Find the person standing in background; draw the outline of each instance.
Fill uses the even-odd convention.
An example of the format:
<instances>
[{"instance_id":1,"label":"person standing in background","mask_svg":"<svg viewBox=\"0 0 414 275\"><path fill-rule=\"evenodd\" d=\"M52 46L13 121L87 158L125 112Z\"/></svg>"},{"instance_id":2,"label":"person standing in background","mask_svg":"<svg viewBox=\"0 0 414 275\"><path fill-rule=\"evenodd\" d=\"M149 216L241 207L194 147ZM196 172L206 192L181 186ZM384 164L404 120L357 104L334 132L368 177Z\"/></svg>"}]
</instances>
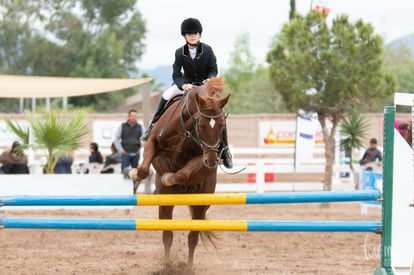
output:
<instances>
[{"instance_id":1,"label":"person standing in background","mask_svg":"<svg viewBox=\"0 0 414 275\"><path fill-rule=\"evenodd\" d=\"M127 121L121 124L117 130L115 134L115 141L114 141L117 151L121 153L121 170L123 174L127 177L128 173L131 168L137 168L139 161L140 155L141 143L140 139L145 130L142 125L137 122L137 112L134 108L128 111L128 117Z\"/></svg>"}]
</instances>

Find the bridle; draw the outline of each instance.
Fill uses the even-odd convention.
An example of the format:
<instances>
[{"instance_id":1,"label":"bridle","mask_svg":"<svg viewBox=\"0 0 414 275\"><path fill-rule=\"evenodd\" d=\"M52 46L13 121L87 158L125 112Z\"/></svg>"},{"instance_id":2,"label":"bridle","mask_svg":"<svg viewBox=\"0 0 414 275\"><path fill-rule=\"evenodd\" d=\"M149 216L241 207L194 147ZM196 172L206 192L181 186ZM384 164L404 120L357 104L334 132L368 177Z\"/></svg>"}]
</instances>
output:
<instances>
[{"instance_id":1,"label":"bridle","mask_svg":"<svg viewBox=\"0 0 414 275\"><path fill-rule=\"evenodd\" d=\"M199 122L200 116L205 118L210 119L210 124L213 127L217 119L226 116L223 110L218 114L214 115L204 114L197 105L197 111L194 115L191 112L188 105L188 100L189 92L185 96L185 101L181 108L180 114L180 118L181 124L184 130L184 134L185 140L184 138L183 145L187 138L191 138L196 144L200 146L204 154L210 151L218 152L218 148L221 141L221 134L222 130L221 129L220 134L217 140L214 144L210 144L203 140L200 136ZM193 131L187 129L185 125L184 116L185 111L187 112L188 116L192 119Z\"/></svg>"}]
</instances>

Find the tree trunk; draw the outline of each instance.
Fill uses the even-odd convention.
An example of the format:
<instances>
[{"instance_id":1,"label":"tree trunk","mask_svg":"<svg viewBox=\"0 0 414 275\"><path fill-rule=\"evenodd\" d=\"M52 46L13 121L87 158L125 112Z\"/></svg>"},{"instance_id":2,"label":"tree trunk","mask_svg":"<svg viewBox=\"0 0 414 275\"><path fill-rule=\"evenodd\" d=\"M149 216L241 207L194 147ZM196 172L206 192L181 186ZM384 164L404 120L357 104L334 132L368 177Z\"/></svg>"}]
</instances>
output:
<instances>
[{"instance_id":1,"label":"tree trunk","mask_svg":"<svg viewBox=\"0 0 414 275\"><path fill-rule=\"evenodd\" d=\"M349 165L351 173L350 178L351 176L353 177L354 189L355 190L359 190L359 174L355 172L353 165L353 158L352 160L353 152L351 148L350 155L350 160Z\"/></svg>"},{"instance_id":2,"label":"tree trunk","mask_svg":"<svg viewBox=\"0 0 414 275\"><path fill-rule=\"evenodd\" d=\"M324 186L324 191L331 191L332 189L332 179L333 169L334 149L334 140L328 136L326 140L324 137L325 143L325 155L326 161L325 165Z\"/></svg>"},{"instance_id":3,"label":"tree trunk","mask_svg":"<svg viewBox=\"0 0 414 275\"><path fill-rule=\"evenodd\" d=\"M332 128L330 132L326 124L326 120L324 116L318 116L319 121L322 129L323 137L325 145L325 155L326 161L325 165L324 186L324 191L331 191L332 189L332 181L333 167L334 159L335 139L335 135L337 123L336 119L332 121Z\"/></svg>"}]
</instances>

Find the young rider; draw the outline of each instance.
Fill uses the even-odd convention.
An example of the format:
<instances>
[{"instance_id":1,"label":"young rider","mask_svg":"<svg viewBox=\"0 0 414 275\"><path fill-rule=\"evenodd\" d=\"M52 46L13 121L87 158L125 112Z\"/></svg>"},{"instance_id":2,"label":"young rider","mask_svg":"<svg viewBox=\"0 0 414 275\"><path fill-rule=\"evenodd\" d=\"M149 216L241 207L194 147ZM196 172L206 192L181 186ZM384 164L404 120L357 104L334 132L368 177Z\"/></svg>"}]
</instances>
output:
<instances>
[{"instance_id":1,"label":"young rider","mask_svg":"<svg viewBox=\"0 0 414 275\"><path fill-rule=\"evenodd\" d=\"M192 89L194 85L201 85L207 82L212 77L216 77L218 73L216 58L212 48L208 45L200 41L202 30L202 26L199 20L194 18L188 18L183 21L181 25L181 35L185 38L186 44L175 51L175 60L173 66L173 72L172 76L174 84L163 93L158 104L154 115L148 128L141 138L143 141L147 140L154 125L160 117L167 101L176 95L181 94ZM223 132L222 143L220 146L221 156L224 166L231 169L233 165L231 155L228 148L227 135L226 127Z\"/></svg>"}]
</instances>

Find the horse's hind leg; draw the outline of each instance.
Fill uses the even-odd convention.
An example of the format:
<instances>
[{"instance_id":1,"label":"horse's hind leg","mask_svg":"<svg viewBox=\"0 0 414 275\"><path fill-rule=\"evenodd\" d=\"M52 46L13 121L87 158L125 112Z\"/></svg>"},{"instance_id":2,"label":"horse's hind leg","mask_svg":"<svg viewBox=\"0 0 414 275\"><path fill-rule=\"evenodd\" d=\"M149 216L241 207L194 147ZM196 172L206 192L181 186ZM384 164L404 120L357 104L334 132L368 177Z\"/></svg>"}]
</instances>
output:
<instances>
[{"instance_id":1,"label":"horse's hind leg","mask_svg":"<svg viewBox=\"0 0 414 275\"><path fill-rule=\"evenodd\" d=\"M188 243L189 251L188 260L187 264L189 268L192 268L193 264L195 249L199 241L199 237L200 233L199 231L190 231L188 235ZM190 206L190 208L192 219L205 219L207 210L210 206Z\"/></svg>"},{"instance_id":2,"label":"horse's hind leg","mask_svg":"<svg viewBox=\"0 0 414 275\"><path fill-rule=\"evenodd\" d=\"M171 231L163 231L162 235L162 239L164 248L164 262L168 264L171 260L170 259L170 250L172 245L173 239L173 232ZM173 207L174 206L159 206L159 219L172 219Z\"/></svg>"}]
</instances>

